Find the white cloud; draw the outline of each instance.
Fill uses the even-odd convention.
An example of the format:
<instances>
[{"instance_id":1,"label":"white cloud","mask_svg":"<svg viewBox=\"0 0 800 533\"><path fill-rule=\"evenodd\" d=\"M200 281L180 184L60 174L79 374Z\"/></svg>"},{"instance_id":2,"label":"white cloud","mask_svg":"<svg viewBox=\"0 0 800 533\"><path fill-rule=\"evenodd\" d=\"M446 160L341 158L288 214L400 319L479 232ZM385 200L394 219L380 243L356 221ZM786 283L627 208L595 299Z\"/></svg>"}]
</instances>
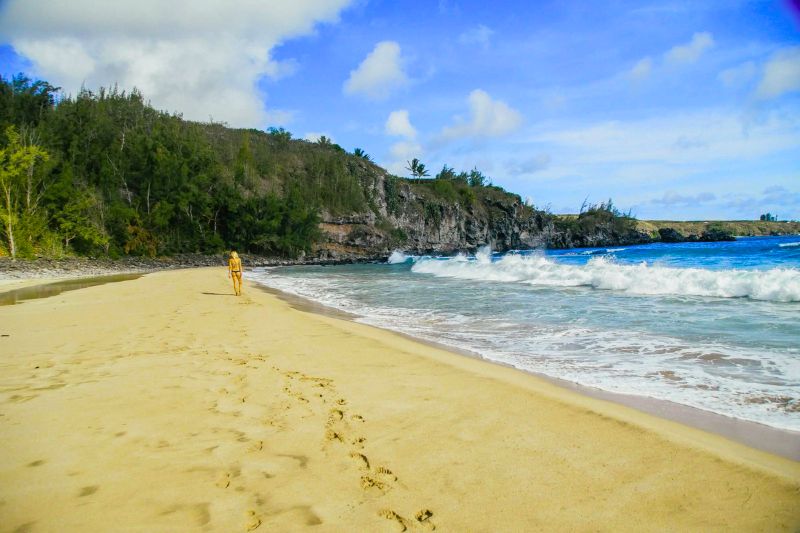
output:
<instances>
[{"instance_id":1,"label":"white cloud","mask_svg":"<svg viewBox=\"0 0 800 533\"><path fill-rule=\"evenodd\" d=\"M396 159L404 160L413 158L422 155L423 149L416 141L400 141L393 144L390 148L390 154Z\"/></svg>"},{"instance_id":2,"label":"white cloud","mask_svg":"<svg viewBox=\"0 0 800 533\"><path fill-rule=\"evenodd\" d=\"M410 122L408 110L397 110L390 113L385 125L385 131L387 135L404 137L404 140L396 142L390 146L389 152L390 162L386 164L386 168L391 172L397 175L403 175L407 172L405 168L407 161L413 158L418 158L423 155L424 149L420 143L416 140L417 132Z\"/></svg>"},{"instance_id":3,"label":"white cloud","mask_svg":"<svg viewBox=\"0 0 800 533\"><path fill-rule=\"evenodd\" d=\"M724 109L709 109L688 113L633 120L598 122L586 125L564 126L558 123L537 125L538 134L516 140L521 149L551 154L552 158L550 165L536 173L538 183L566 183L592 191L602 182L604 190L613 191L618 187L631 188L640 187L644 180L650 184L673 184L690 176L728 174L720 183L728 184L735 177L752 176L744 179L762 179L752 177L757 161L765 157L784 159L789 158L800 142L800 115L788 108L766 111L755 121ZM647 202L653 197L647 194Z\"/></svg>"},{"instance_id":4,"label":"white cloud","mask_svg":"<svg viewBox=\"0 0 800 533\"><path fill-rule=\"evenodd\" d=\"M346 94L362 94L371 99L385 99L393 91L407 83L408 79L403 69L400 45L395 41L383 41L376 44L375 48L367 56L355 70L351 71L350 76L346 81L343 88Z\"/></svg>"},{"instance_id":5,"label":"white cloud","mask_svg":"<svg viewBox=\"0 0 800 533\"><path fill-rule=\"evenodd\" d=\"M651 57L645 57L637 62L629 72L630 77L637 81L643 80L649 76L652 70L653 64Z\"/></svg>"},{"instance_id":6,"label":"white cloud","mask_svg":"<svg viewBox=\"0 0 800 533\"><path fill-rule=\"evenodd\" d=\"M669 63L675 64L686 63L692 63L698 60L701 55L709 48L713 46L714 42L712 35L707 32L700 32L694 34L690 42L682 45L677 45L664 54L665 60Z\"/></svg>"},{"instance_id":7,"label":"white cloud","mask_svg":"<svg viewBox=\"0 0 800 533\"><path fill-rule=\"evenodd\" d=\"M470 110L470 117L468 121L457 118L453 126L445 127L440 134L440 141L446 141L464 138L496 137L508 134L520 127L522 123L522 117L519 112L500 100L493 100L487 92L477 89L471 92L468 99Z\"/></svg>"},{"instance_id":8,"label":"white cloud","mask_svg":"<svg viewBox=\"0 0 800 533\"><path fill-rule=\"evenodd\" d=\"M327 138L330 142L334 143L336 142L333 137L328 133L312 132L308 132L304 137L304 139L310 142L318 142L322 136Z\"/></svg>"},{"instance_id":9,"label":"white cloud","mask_svg":"<svg viewBox=\"0 0 800 533\"><path fill-rule=\"evenodd\" d=\"M477 44L484 48L488 48L492 35L496 32L482 24L480 24L476 27L466 31L459 35L458 42L465 45Z\"/></svg>"},{"instance_id":10,"label":"white cloud","mask_svg":"<svg viewBox=\"0 0 800 533\"><path fill-rule=\"evenodd\" d=\"M386 168L392 173L398 175L404 175L408 173L406 169L407 162L414 158L420 158L424 153L423 147L415 141L411 140L404 140L391 145L390 150L390 156L392 160L386 164Z\"/></svg>"},{"instance_id":11,"label":"white cloud","mask_svg":"<svg viewBox=\"0 0 800 533\"><path fill-rule=\"evenodd\" d=\"M756 91L758 97L766 99L779 97L784 94L800 90L800 47L792 47L778 51L764 66L764 72Z\"/></svg>"},{"instance_id":12,"label":"white cloud","mask_svg":"<svg viewBox=\"0 0 800 533\"><path fill-rule=\"evenodd\" d=\"M726 69L719 73L718 78L724 86L729 88L738 87L748 83L757 75L757 69L755 63L752 61L748 61L737 66Z\"/></svg>"},{"instance_id":13,"label":"white cloud","mask_svg":"<svg viewBox=\"0 0 800 533\"><path fill-rule=\"evenodd\" d=\"M270 58L272 48L285 40L312 32L317 23L335 21L339 13L353 0L296 0L292 2L230 2L218 0L172 0L167 8L161 0L119 0L104 2L93 0L73 0L69 2L55 2L48 0L8 0L0 15L0 34L17 52L31 61L37 75L74 94L84 84L90 88L117 83L124 88L138 87L157 108L181 112L187 119L224 121L236 126L263 127L270 118L257 85L262 76L282 77L294 69L293 63L279 63Z\"/></svg>"},{"instance_id":14,"label":"white cloud","mask_svg":"<svg viewBox=\"0 0 800 533\"><path fill-rule=\"evenodd\" d=\"M407 110L397 110L390 113L385 125L385 132L389 135L405 137L411 139L416 138L417 132L410 122L409 118L409 114Z\"/></svg>"}]
</instances>

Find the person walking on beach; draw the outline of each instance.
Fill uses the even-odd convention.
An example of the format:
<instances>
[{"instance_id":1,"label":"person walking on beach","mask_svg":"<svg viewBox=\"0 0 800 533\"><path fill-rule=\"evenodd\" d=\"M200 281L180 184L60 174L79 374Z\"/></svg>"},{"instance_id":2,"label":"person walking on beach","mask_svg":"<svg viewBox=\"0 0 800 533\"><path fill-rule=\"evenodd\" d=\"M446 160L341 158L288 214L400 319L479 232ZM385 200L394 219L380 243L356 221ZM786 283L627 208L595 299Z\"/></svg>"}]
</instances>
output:
<instances>
[{"instance_id":1,"label":"person walking on beach","mask_svg":"<svg viewBox=\"0 0 800 533\"><path fill-rule=\"evenodd\" d=\"M236 251L231 251L228 263L228 277L233 279L233 283L234 291L237 296L241 296L242 278L242 272L243 270L241 260Z\"/></svg>"}]
</instances>

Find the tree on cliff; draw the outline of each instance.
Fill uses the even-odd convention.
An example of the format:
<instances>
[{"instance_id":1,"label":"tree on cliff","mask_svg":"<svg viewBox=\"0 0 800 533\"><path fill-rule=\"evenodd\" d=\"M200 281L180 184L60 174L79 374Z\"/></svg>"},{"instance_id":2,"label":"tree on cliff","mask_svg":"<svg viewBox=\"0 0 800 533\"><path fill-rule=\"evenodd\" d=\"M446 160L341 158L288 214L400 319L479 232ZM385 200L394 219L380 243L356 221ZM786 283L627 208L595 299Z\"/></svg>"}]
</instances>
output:
<instances>
[{"instance_id":1,"label":"tree on cliff","mask_svg":"<svg viewBox=\"0 0 800 533\"><path fill-rule=\"evenodd\" d=\"M371 158L363 149L359 148L355 148L353 152L353 155L360 158L365 160L366 161L371 161Z\"/></svg>"},{"instance_id":2,"label":"tree on cliff","mask_svg":"<svg viewBox=\"0 0 800 533\"><path fill-rule=\"evenodd\" d=\"M8 250L12 258L16 260L17 248L14 236L14 228L25 209L26 204L20 200L25 194L26 188L30 198L30 191L27 186L30 182L33 175L35 165L38 161L47 159L48 154L35 144L23 145L19 134L14 126L9 126L6 130L7 145L0 150L0 190L3 196L3 202L0 211L0 217L3 221Z\"/></svg>"},{"instance_id":3,"label":"tree on cliff","mask_svg":"<svg viewBox=\"0 0 800 533\"><path fill-rule=\"evenodd\" d=\"M417 158L413 158L412 160L408 162L407 170L409 170L414 178L420 178L425 177L430 175L424 163L421 163Z\"/></svg>"}]
</instances>

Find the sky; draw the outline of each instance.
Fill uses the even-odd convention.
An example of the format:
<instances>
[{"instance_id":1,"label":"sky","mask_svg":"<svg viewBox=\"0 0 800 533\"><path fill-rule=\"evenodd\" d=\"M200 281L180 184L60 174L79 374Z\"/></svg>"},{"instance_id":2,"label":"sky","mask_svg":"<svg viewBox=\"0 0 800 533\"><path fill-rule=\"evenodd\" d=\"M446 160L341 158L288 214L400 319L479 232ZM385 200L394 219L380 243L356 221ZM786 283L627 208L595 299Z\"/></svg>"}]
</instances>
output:
<instances>
[{"instance_id":1,"label":"sky","mask_svg":"<svg viewBox=\"0 0 800 533\"><path fill-rule=\"evenodd\" d=\"M154 106L194 120L224 122L233 127L284 127L297 138L316 140L323 134L349 151L359 147L394 174L407 175L407 161L418 157L435 175L445 164L458 170L480 169L496 184L556 213L576 213L582 204L612 199L619 208L644 219L754 219L769 211L783 219L800 219L800 0L517 1L415 0L127 0L0 0L0 73L7 78L19 71L61 87L67 93L113 85L140 89Z\"/></svg>"}]
</instances>

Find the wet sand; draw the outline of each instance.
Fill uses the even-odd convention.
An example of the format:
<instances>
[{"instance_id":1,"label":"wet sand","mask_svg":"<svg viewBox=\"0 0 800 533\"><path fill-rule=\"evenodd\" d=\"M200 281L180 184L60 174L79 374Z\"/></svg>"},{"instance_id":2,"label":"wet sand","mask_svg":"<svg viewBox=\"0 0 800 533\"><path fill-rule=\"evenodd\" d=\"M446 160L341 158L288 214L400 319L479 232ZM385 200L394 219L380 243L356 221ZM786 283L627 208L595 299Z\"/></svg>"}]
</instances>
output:
<instances>
[{"instance_id":1,"label":"wet sand","mask_svg":"<svg viewBox=\"0 0 800 533\"><path fill-rule=\"evenodd\" d=\"M102 531L124 529L147 531L428 531L616 530L796 530L800 524L800 463L749 448L721 437L610 402L588 397L516 370L465 357L357 323L300 311L246 282L244 297L233 297L223 268L153 273L136 280L102 285L0 308L0 367L0 528L4 531Z\"/></svg>"},{"instance_id":2,"label":"wet sand","mask_svg":"<svg viewBox=\"0 0 800 533\"><path fill-rule=\"evenodd\" d=\"M28 300L51 297L67 291L76 290L109 283L138 279L143 274L112 274L112 275L88 277L53 281L48 283L28 283L8 284L7 290L0 284L0 306L7 305L14 305Z\"/></svg>"},{"instance_id":3,"label":"wet sand","mask_svg":"<svg viewBox=\"0 0 800 533\"><path fill-rule=\"evenodd\" d=\"M590 397L618 403L640 411L722 436L748 446L800 462L800 433L727 416L676 403L648 397L610 392L522 369L516 369L557 385ZM276 296L298 310L348 320L357 320L359 316L339 310L299 296L256 284L259 289ZM461 350L442 344L400 333L396 334L441 350L450 351L463 356L479 359L487 363L510 368L517 368L504 363L485 359L478 354L468 350Z\"/></svg>"}]
</instances>

